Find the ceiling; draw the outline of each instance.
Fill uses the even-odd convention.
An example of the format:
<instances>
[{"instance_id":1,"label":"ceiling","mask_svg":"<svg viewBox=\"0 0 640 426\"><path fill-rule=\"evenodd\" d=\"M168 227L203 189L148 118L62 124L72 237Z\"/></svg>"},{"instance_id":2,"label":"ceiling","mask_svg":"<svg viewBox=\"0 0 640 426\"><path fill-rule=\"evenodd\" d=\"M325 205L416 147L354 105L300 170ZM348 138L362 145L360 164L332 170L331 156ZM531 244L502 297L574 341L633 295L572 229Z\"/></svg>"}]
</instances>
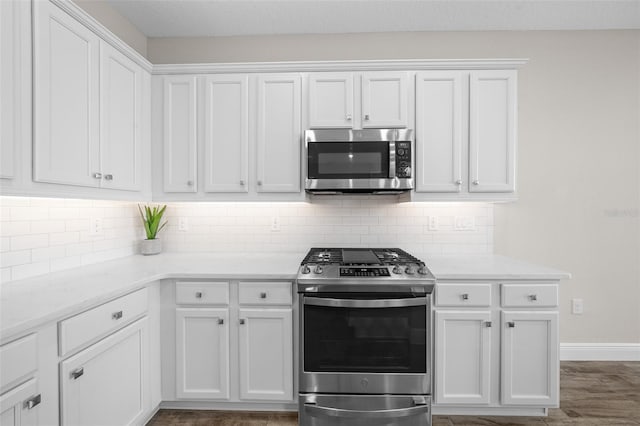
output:
<instances>
[{"instance_id":1,"label":"ceiling","mask_svg":"<svg viewBox=\"0 0 640 426\"><path fill-rule=\"evenodd\" d=\"M374 32L423 31L541 30L636 29L640 29L640 0L106 0L148 37L194 37L285 34L320 34Z\"/></svg>"}]
</instances>

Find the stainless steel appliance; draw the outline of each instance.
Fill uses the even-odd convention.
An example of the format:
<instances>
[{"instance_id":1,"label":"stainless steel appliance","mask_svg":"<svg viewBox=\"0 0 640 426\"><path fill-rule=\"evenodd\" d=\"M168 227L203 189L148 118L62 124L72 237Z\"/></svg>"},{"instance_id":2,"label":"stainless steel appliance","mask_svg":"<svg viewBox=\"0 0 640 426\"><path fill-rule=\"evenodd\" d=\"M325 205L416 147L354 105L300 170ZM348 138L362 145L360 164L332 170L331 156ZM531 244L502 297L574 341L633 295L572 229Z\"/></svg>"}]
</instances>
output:
<instances>
[{"instance_id":1,"label":"stainless steel appliance","mask_svg":"<svg viewBox=\"0 0 640 426\"><path fill-rule=\"evenodd\" d=\"M431 339L430 306L435 279L424 263L402 250L395 248L312 248L301 264L297 279L300 309L299 417L302 426L344 425L403 425L422 426L431 424Z\"/></svg>"},{"instance_id":2,"label":"stainless steel appliance","mask_svg":"<svg viewBox=\"0 0 640 426\"><path fill-rule=\"evenodd\" d=\"M352 193L399 193L413 189L412 160L412 143L413 131L405 129L369 129L359 130L339 129L305 130L305 141L307 153L307 178L304 186L307 192L319 194Z\"/></svg>"}]
</instances>

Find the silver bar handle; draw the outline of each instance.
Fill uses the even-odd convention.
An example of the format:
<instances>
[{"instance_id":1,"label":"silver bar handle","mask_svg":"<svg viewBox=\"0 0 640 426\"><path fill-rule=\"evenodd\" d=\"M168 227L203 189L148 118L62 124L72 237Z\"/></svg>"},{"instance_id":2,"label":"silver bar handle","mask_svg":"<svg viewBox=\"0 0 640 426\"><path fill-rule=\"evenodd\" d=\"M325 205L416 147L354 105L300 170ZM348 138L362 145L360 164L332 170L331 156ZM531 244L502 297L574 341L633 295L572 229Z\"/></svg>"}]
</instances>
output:
<instances>
[{"instance_id":1,"label":"silver bar handle","mask_svg":"<svg viewBox=\"0 0 640 426\"><path fill-rule=\"evenodd\" d=\"M201 299L203 297L203 293L201 292L196 292L195 295L196 298Z\"/></svg>"},{"instance_id":2,"label":"silver bar handle","mask_svg":"<svg viewBox=\"0 0 640 426\"><path fill-rule=\"evenodd\" d=\"M262 299L266 299L267 297L267 293L265 292L261 292L260 294L260 298Z\"/></svg>"},{"instance_id":3,"label":"silver bar handle","mask_svg":"<svg viewBox=\"0 0 640 426\"><path fill-rule=\"evenodd\" d=\"M511 321L509 322L507 322L507 326L510 328L514 328L515 326L515 322Z\"/></svg>"},{"instance_id":4,"label":"silver bar handle","mask_svg":"<svg viewBox=\"0 0 640 426\"><path fill-rule=\"evenodd\" d=\"M84 368L82 367L74 370L70 373L70 377L75 380L76 380L84 374Z\"/></svg>"},{"instance_id":5,"label":"silver bar handle","mask_svg":"<svg viewBox=\"0 0 640 426\"><path fill-rule=\"evenodd\" d=\"M239 319L239 323L240 325L244 325L245 323L245 319Z\"/></svg>"},{"instance_id":6,"label":"silver bar handle","mask_svg":"<svg viewBox=\"0 0 640 426\"><path fill-rule=\"evenodd\" d=\"M321 406L311 403L304 403L304 409L312 416L321 417L374 419L387 418L397 418L417 416L424 413L428 413L430 409L429 405L425 404L417 404L412 407L381 410L364 411L362 410L351 410L339 408Z\"/></svg>"},{"instance_id":7,"label":"silver bar handle","mask_svg":"<svg viewBox=\"0 0 640 426\"><path fill-rule=\"evenodd\" d=\"M104 177L104 179L109 181L113 180L113 175L111 174L106 174Z\"/></svg>"},{"instance_id":8,"label":"silver bar handle","mask_svg":"<svg viewBox=\"0 0 640 426\"><path fill-rule=\"evenodd\" d=\"M463 300L467 300L469 299L469 295L466 293L462 294L461 296Z\"/></svg>"},{"instance_id":9,"label":"silver bar handle","mask_svg":"<svg viewBox=\"0 0 640 426\"><path fill-rule=\"evenodd\" d=\"M112 319L114 320L118 320L122 318L123 316L123 311L119 311L112 313Z\"/></svg>"},{"instance_id":10,"label":"silver bar handle","mask_svg":"<svg viewBox=\"0 0 640 426\"><path fill-rule=\"evenodd\" d=\"M396 176L396 145L395 141L390 141L389 144L389 178L395 178Z\"/></svg>"},{"instance_id":11,"label":"silver bar handle","mask_svg":"<svg viewBox=\"0 0 640 426\"><path fill-rule=\"evenodd\" d=\"M102 173L98 172L94 172L96 173L93 173L92 177L96 179L102 179Z\"/></svg>"},{"instance_id":12,"label":"silver bar handle","mask_svg":"<svg viewBox=\"0 0 640 426\"><path fill-rule=\"evenodd\" d=\"M485 327L490 328L492 327L492 321L485 321Z\"/></svg>"},{"instance_id":13,"label":"silver bar handle","mask_svg":"<svg viewBox=\"0 0 640 426\"><path fill-rule=\"evenodd\" d=\"M225 324L224 323L224 319L220 318L218 320L218 324L221 325Z\"/></svg>"},{"instance_id":14,"label":"silver bar handle","mask_svg":"<svg viewBox=\"0 0 640 426\"><path fill-rule=\"evenodd\" d=\"M529 299L532 301L537 301L537 295L535 294L531 294L533 295L529 295Z\"/></svg>"},{"instance_id":15,"label":"silver bar handle","mask_svg":"<svg viewBox=\"0 0 640 426\"><path fill-rule=\"evenodd\" d=\"M24 400L23 407L24 409L28 409L30 410L32 409L41 403L41 393L37 395L33 396L25 401Z\"/></svg>"},{"instance_id":16,"label":"silver bar handle","mask_svg":"<svg viewBox=\"0 0 640 426\"><path fill-rule=\"evenodd\" d=\"M342 299L311 297L304 297L304 304L307 305L331 307L366 308L380 308L399 307L422 306L427 304L427 297L421 297L401 299L388 299L366 300Z\"/></svg>"}]
</instances>

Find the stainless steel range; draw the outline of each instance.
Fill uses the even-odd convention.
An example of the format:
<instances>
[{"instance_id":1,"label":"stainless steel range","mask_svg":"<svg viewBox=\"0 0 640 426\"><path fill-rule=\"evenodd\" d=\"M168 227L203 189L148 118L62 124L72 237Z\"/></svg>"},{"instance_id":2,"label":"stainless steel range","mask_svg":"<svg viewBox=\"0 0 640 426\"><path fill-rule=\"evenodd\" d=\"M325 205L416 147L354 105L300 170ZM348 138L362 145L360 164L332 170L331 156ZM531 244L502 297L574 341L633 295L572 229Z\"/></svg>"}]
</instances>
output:
<instances>
[{"instance_id":1,"label":"stainless steel range","mask_svg":"<svg viewBox=\"0 0 640 426\"><path fill-rule=\"evenodd\" d=\"M302 262L297 279L297 288L300 298L300 355L299 402L300 424L318 426L331 425L422 426L431 424L431 331L430 316L431 296L436 280L423 262L398 248L312 248Z\"/></svg>"}]
</instances>

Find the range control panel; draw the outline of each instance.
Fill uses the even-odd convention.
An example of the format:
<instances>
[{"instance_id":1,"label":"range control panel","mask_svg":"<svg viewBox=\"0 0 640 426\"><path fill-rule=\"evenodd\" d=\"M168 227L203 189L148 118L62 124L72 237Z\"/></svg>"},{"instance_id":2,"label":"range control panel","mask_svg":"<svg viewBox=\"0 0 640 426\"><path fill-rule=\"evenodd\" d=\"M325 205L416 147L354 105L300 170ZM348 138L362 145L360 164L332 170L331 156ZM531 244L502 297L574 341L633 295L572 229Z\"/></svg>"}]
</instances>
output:
<instances>
[{"instance_id":1,"label":"range control panel","mask_svg":"<svg viewBox=\"0 0 640 426\"><path fill-rule=\"evenodd\" d=\"M412 176L411 169L411 142L407 141L408 142L396 142L396 176L400 178L409 178Z\"/></svg>"},{"instance_id":2,"label":"range control panel","mask_svg":"<svg viewBox=\"0 0 640 426\"><path fill-rule=\"evenodd\" d=\"M389 270L384 267L362 267L350 268L340 267L340 276L343 277L389 277L390 275Z\"/></svg>"}]
</instances>

